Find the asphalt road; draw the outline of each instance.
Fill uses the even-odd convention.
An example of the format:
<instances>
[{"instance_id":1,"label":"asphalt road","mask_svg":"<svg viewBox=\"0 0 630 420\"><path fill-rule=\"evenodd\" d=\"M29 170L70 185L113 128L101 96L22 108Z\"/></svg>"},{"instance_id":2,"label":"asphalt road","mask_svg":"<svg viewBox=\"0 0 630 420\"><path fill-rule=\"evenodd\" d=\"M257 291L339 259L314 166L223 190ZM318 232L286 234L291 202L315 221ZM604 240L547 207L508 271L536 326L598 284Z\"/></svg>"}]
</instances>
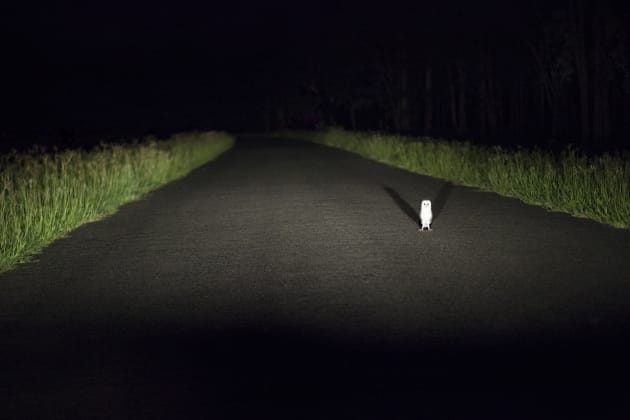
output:
<instances>
[{"instance_id":1,"label":"asphalt road","mask_svg":"<svg viewBox=\"0 0 630 420\"><path fill-rule=\"evenodd\" d=\"M514 200L402 171L343 152L306 143L242 137L232 151L99 222L86 225L48 247L35 261L0 276L0 418L13 418L295 418L626 418L630 393L630 232L526 205ZM434 231L418 233L416 211L424 198L434 200Z\"/></svg>"}]
</instances>

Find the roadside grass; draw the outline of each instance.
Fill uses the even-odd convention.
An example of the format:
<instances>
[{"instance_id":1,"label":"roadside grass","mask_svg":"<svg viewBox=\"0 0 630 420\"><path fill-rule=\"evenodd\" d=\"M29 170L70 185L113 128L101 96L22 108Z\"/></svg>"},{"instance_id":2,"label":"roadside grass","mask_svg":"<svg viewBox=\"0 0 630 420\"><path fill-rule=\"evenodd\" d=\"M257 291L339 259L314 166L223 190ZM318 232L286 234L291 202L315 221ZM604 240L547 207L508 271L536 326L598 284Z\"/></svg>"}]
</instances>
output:
<instances>
[{"instance_id":1,"label":"roadside grass","mask_svg":"<svg viewBox=\"0 0 630 420\"><path fill-rule=\"evenodd\" d=\"M409 137L363 132L352 132L339 129L330 129L319 131L286 131L274 133L277 137L301 139L346 150L374 160L417 173L444 179L456 184L475 187L502 195L517 198L528 204L538 205L552 211L565 212L575 216L587 218L619 228L630 228L630 155L606 154L595 157L586 157L569 148L557 155L540 150L508 150L503 148L478 146L467 142L449 141L424 137Z\"/></svg>"},{"instance_id":2,"label":"roadside grass","mask_svg":"<svg viewBox=\"0 0 630 420\"><path fill-rule=\"evenodd\" d=\"M185 175L193 169L211 160L232 147L234 139L227 134L218 132L177 134L162 142L149 137L131 144L103 144L91 151L76 150L48 153L36 149L26 153L13 153L0 157L0 272L6 271L18 264L27 261L49 243L85 223L98 220L115 212L122 204L139 198L144 194L162 185Z\"/></svg>"}]
</instances>

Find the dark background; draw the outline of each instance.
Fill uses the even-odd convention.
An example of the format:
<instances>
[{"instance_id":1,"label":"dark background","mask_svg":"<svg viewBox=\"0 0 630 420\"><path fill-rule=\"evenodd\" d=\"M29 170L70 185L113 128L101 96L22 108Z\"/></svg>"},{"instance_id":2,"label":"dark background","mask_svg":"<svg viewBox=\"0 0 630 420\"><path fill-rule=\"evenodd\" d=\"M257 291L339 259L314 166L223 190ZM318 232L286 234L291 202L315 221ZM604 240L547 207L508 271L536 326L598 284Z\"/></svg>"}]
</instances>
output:
<instances>
[{"instance_id":1,"label":"dark background","mask_svg":"<svg viewBox=\"0 0 630 420\"><path fill-rule=\"evenodd\" d=\"M629 6L625 1L606 0L591 2L586 0L522 1L476 0L357 2L267 0L263 1L111 1L105 2L60 1L5 4L0 8L1 94L0 140L4 150L11 147L26 148L33 144L72 146L147 134L165 135L177 131L199 129L250 131L328 126L428 135L493 144L533 146L560 149L570 144L587 151L628 149L630 131Z\"/></svg>"}]
</instances>

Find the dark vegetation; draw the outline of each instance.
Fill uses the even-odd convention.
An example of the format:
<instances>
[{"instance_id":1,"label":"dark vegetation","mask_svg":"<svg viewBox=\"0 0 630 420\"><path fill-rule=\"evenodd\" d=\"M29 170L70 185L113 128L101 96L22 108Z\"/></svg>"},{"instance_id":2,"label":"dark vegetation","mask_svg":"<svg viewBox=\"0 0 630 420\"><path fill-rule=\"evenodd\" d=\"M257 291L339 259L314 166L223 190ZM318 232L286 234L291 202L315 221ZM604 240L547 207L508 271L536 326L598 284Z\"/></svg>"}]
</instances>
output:
<instances>
[{"instance_id":1,"label":"dark vegetation","mask_svg":"<svg viewBox=\"0 0 630 420\"><path fill-rule=\"evenodd\" d=\"M630 148L630 3L624 0L436 1L391 0L388 4L353 1L292 2L287 0L263 2L239 1L216 5L184 4L176 7L160 2L114 0L101 7L55 2L28 9L17 6L0 14L0 46L3 50L0 149L27 148L34 143L71 147L124 138L139 138L149 134L164 138L176 132L199 130L255 131L340 126L346 129L448 138L483 143L562 150L569 144L588 153Z\"/></svg>"},{"instance_id":2,"label":"dark vegetation","mask_svg":"<svg viewBox=\"0 0 630 420\"><path fill-rule=\"evenodd\" d=\"M478 7L474 2L452 15L451 26L436 28L424 19L418 19L418 25L402 24L398 31L385 35L378 31L341 51L334 59L314 69L302 79L302 88L269 100L265 125L275 128L339 125L345 128L425 135L470 140L492 144L531 146L560 149L570 144L587 152L630 148L630 65L628 51L630 44L628 5L621 2L569 0L555 3L553 7L543 7L535 1L525 6L505 2L514 9L499 22L478 22L478 27L465 22L475 15L468 8ZM411 13L409 20L417 19L419 15Z\"/></svg>"}]
</instances>

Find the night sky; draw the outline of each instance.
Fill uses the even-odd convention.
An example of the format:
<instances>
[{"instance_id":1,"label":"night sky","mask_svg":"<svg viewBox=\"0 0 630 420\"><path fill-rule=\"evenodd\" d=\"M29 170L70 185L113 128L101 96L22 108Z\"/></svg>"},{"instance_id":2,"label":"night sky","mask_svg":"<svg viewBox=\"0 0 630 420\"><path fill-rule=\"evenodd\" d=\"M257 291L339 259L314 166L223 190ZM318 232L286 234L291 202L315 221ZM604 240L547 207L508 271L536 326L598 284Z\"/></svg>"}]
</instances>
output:
<instances>
[{"instance_id":1,"label":"night sky","mask_svg":"<svg viewBox=\"0 0 630 420\"><path fill-rule=\"evenodd\" d=\"M377 52L405 45L407 54L417 62L430 55L434 61L464 56L484 42L507 62L526 53L522 39L530 37L555 8L562 6L566 1L518 1L480 0L354 2L272 0L266 1L130 1L112 0L107 2L63 1L34 3L22 2L2 6L2 123L5 139L17 131L23 138L61 129L75 130L87 137L91 135L170 131L211 128L237 130L262 129L263 107L280 96L293 93L318 74L327 74L329 78L370 61Z\"/></svg>"}]
</instances>

